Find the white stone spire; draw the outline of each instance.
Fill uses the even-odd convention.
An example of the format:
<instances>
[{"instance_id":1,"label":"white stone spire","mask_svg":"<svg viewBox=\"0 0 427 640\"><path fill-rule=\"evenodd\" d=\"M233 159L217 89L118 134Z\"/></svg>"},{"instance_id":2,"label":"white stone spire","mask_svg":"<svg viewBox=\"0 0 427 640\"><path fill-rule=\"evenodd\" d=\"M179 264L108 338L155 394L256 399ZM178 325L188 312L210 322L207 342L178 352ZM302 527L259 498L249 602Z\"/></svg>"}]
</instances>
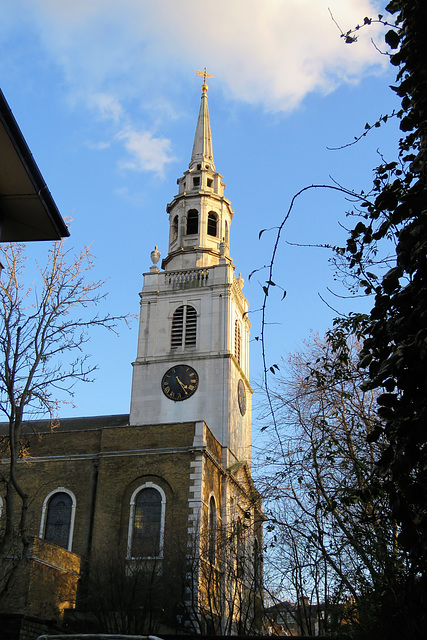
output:
<instances>
[{"instance_id":1,"label":"white stone spire","mask_svg":"<svg viewBox=\"0 0 427 640\"><path fill-rule=\"evenodd\" d=\"M213 155L212 139L209 114L207 94L208 86L205 79L212 76L206 73L206 67L204 72L196 72L204 77L204 82L202 86L202 91L201 102L195 135L191 159L189 166L190 170L199 164L210 165L209 168L214 171L215 169Z\"/></svg>"},{"instance_id":2,"label":"white stone spire","mask_svg":"<svg viewBox=\"0 0 427 640\"><path fill-rule=\"evenodd\" d=\"M190 164L182 177L177 179L178 193L167 206L170 227L168 252L162 263L162 268L168 271L214 267L225 260L231 262L229 251L230 224L234 214L230 202L224 195L225 184L220 174L216 172L213 158L212 139L207 99L207 89L206 78L211 77L206 71L196 73L204 77L201 100Z\"/></svg>"}]
</instances>

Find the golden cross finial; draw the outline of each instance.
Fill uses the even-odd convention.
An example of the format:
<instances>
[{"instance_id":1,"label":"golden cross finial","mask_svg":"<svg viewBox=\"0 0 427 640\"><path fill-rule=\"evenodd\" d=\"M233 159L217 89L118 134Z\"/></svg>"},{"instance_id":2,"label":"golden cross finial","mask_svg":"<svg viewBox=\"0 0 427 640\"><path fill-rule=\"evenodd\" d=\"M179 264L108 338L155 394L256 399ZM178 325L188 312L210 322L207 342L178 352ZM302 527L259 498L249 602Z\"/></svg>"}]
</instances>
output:
<instances>
[{"instance_id":1,"label":"golden cross finial","mask_svg":"<svg viewBox=\"0 0 427 640\"><path fill-rule=\"evenodd\" d=\"M204 82L202 86L202 90L203 92L207 92L208 88L208 86L206 83L206 79L209 78L213 78L214 76L210 75L212 74L207 73L207 69L205 66L204 71L196 70L196 76L200 76L204 78Z\"/></svg>"}]
</instances>

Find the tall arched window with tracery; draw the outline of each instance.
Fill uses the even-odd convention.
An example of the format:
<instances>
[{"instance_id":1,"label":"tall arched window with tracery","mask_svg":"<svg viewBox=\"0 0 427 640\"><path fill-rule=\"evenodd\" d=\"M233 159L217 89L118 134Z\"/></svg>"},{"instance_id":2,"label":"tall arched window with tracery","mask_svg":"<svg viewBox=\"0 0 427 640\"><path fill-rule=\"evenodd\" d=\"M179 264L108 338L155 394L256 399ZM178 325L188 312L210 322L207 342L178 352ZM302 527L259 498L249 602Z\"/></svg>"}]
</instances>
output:
<instances>
[{"instance_id":1,"label":"tall arched window with tracery","mask_svg":"<svg viewBox=\"0 0 427 640\"><path fill-rule=\"evenodd\" d=\"M190 305L182 305L176 309L172 317L171 336L171 349L194 347L196 346L197 334L197 312L195 308Z\"/></svg>"},{"instance_id":2,"label":"tall arched window with tracery","mask_svg":"<svg viewBox=\"0 0 427 640\"><path fill-rule=\"evenodd\" d=\"M208 545L207 554L209 561L214 565L216 561L217 543L217 530L218 526L217 519L217 512L215 499L212 495L209 502L208 527Z\"/></svg>"},{"instance_id":3,"label":"tall arched window with tracery","mask_svg":"<svg viewBox=\"0 0 427 640\"><path fill-rule=\"evenodd\" d=\"M151 483L146 483L132 494L130 505L129 532L128 537L128 558L163 558L164 523L166 499L163 490L159 487Z\"/></svg>"},{"instance_id":4,"label":"tall arched window with tracery","mask_svg":"<svg viewBox=\"0 0 427 640\"><path fill-rule=\"evenodd\" d=\"M39 536L49 542L71 551L74 525L75 507L75 499L74 494L70 491L62 488L58 488L47 496L43 504L40 531Z\"/></svg>"},{"instance_id":5,"label":"tall arched window with tracery","mask_svg":"<svg viewBox=\"0 0 427 640\"><path fill-rule=\"evenodd\" d=\"M241 362L241 328L240 321L236 318L235 322L234 353L235 356L240 366Z\"/></svg>"}]
</instances>

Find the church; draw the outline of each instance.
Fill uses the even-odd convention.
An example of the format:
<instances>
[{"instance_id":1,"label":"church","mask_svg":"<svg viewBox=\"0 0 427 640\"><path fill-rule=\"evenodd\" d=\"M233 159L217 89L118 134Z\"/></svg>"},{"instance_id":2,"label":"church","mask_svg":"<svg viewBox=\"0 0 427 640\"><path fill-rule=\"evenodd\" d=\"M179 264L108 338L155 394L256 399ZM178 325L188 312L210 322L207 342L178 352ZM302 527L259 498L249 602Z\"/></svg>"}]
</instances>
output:
<instances>
[{"instance_id":1,"label":"church","mask_svg":"<svg viewBox=\"0 0 427 640\"><path fill-rule=\"evenodd\" d=\"M217 635L252 634L261 631L262 511L260 497L251 479L251 389L249 381L249 334L248 303L243 293L243 279L236 275L230 252L231 225L234 212L224 193L225 185L214 163L205 71L200 106L189 167L177 181L178 192L167 206L169 218L168 254L161 261L157 246L151 253L151 264L145 274L140 299L139 331L132 381L130 414L60 419L53 429L41 420L27 425L26 442L30 456L19 464L20 481L31 497L28 516L31 542L26 562L13 574L0 605L2 611L69 625L70 630L127 633L207 633Z\"/></svg>"}]
</instances>

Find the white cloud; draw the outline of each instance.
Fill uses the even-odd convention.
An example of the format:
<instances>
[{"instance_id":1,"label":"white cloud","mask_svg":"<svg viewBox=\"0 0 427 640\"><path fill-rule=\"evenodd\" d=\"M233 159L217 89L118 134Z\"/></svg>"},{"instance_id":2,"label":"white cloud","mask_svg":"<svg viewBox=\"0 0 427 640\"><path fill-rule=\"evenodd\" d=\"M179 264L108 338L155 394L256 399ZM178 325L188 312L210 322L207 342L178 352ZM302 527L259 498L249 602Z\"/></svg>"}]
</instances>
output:
<instances>
[{"instance_id":1,"label":"white cloud","mask_svg":"<svg viewBox=\"0 0 427 640\"><path fill-rule=\"evenodd\" d=\"M359 31L359 42L353 46L345 45L329 13L329 7L344 32L362 21L365 15L374 16L378 13L378 2L374 0L258 0L217 0L211 5L194 0L90 0L74 0L71 4L50 0L33 0L31 6L37 9L31 17L39 25L44 41L64 67L69 82L89 85L101 93L115 85L130 94L149 87L164 89L174 76L186 76L196 66L206 63L219 82L223 82L235 98L262 105L269 110L279 111L294 108L311 91L329 92L342 82L353 82L386 64L369 40L379 34L376 25Z\"/></svg>"},{"instance_id":2,"label":"white cloud","mask_svg":"<svg viewBox=\"0 0 427 640\"><path fill-rule=\"evenodd\" d=\"M171 142L168 138L155 137L148 131L137 131L130 128L126 128L117 134L117 138L123 141L125 147L129 154L130 159L122 160L120 164L121 168L137 171L150 171L162 175L164 167L167 163L174 161L175 159L171 154Z\"/></svg>"},{"instance_id":3,"label":"white cloud","mask_svg":"<svg viewBox=\"0 0 427 640\"><path fill-rule=\"evenodd\" d=\"M118 122L124 117L124 111L120 102L116 96L102 92L87 94L87 102L89 106L97 111L101 118L111 120L114 122Z\"/></svg>"},{"instance_id":4,"label":"white cloud","mask_svg":"<svg viewBox=\"0 0 427 640\"><path fill-rule=\"evenodd\" d=\"M88 149L99 151L102 151L111 147L111 143L107 141L96 141L98 142L87 141L85 144Z\"/></svg>"},{"instance_id":5,"label":"white cloud","mask_svg":"<svg viewBox=\"0 0 427 640\"><path fill-rule=\"evenodd\" d=\"M296 108L310 92L329 93L342 83L355 83L368 74L379 73L388 62L374 48L370 41L371 37L379 39L379 28L375 26L360 30L357 45L345 45L329 13L329 6L343 32L363 21L364 17L378 14L378 2L374 0L216 0L211 5L195 0L84 0L63 3L56 0L17 0L13 6L18 20L27 19L32 29L37 29L45 47L62 70L72 99L82 102L115 125L115 132L129 154L129 159L123 161L123 167L162 173L165 164L172 161L170 141L155 134L164 121L173 117L174 110L167 108L170 93L180 84L193 81L194 70L204 64L215 77L215 84L235 99L260 106L267 111L285 112ZM144 107L147 123L130 123L127 104L137 100ZM167 107L153 111L153 106L161 103Z\"/></svg>"}]
</instances>

